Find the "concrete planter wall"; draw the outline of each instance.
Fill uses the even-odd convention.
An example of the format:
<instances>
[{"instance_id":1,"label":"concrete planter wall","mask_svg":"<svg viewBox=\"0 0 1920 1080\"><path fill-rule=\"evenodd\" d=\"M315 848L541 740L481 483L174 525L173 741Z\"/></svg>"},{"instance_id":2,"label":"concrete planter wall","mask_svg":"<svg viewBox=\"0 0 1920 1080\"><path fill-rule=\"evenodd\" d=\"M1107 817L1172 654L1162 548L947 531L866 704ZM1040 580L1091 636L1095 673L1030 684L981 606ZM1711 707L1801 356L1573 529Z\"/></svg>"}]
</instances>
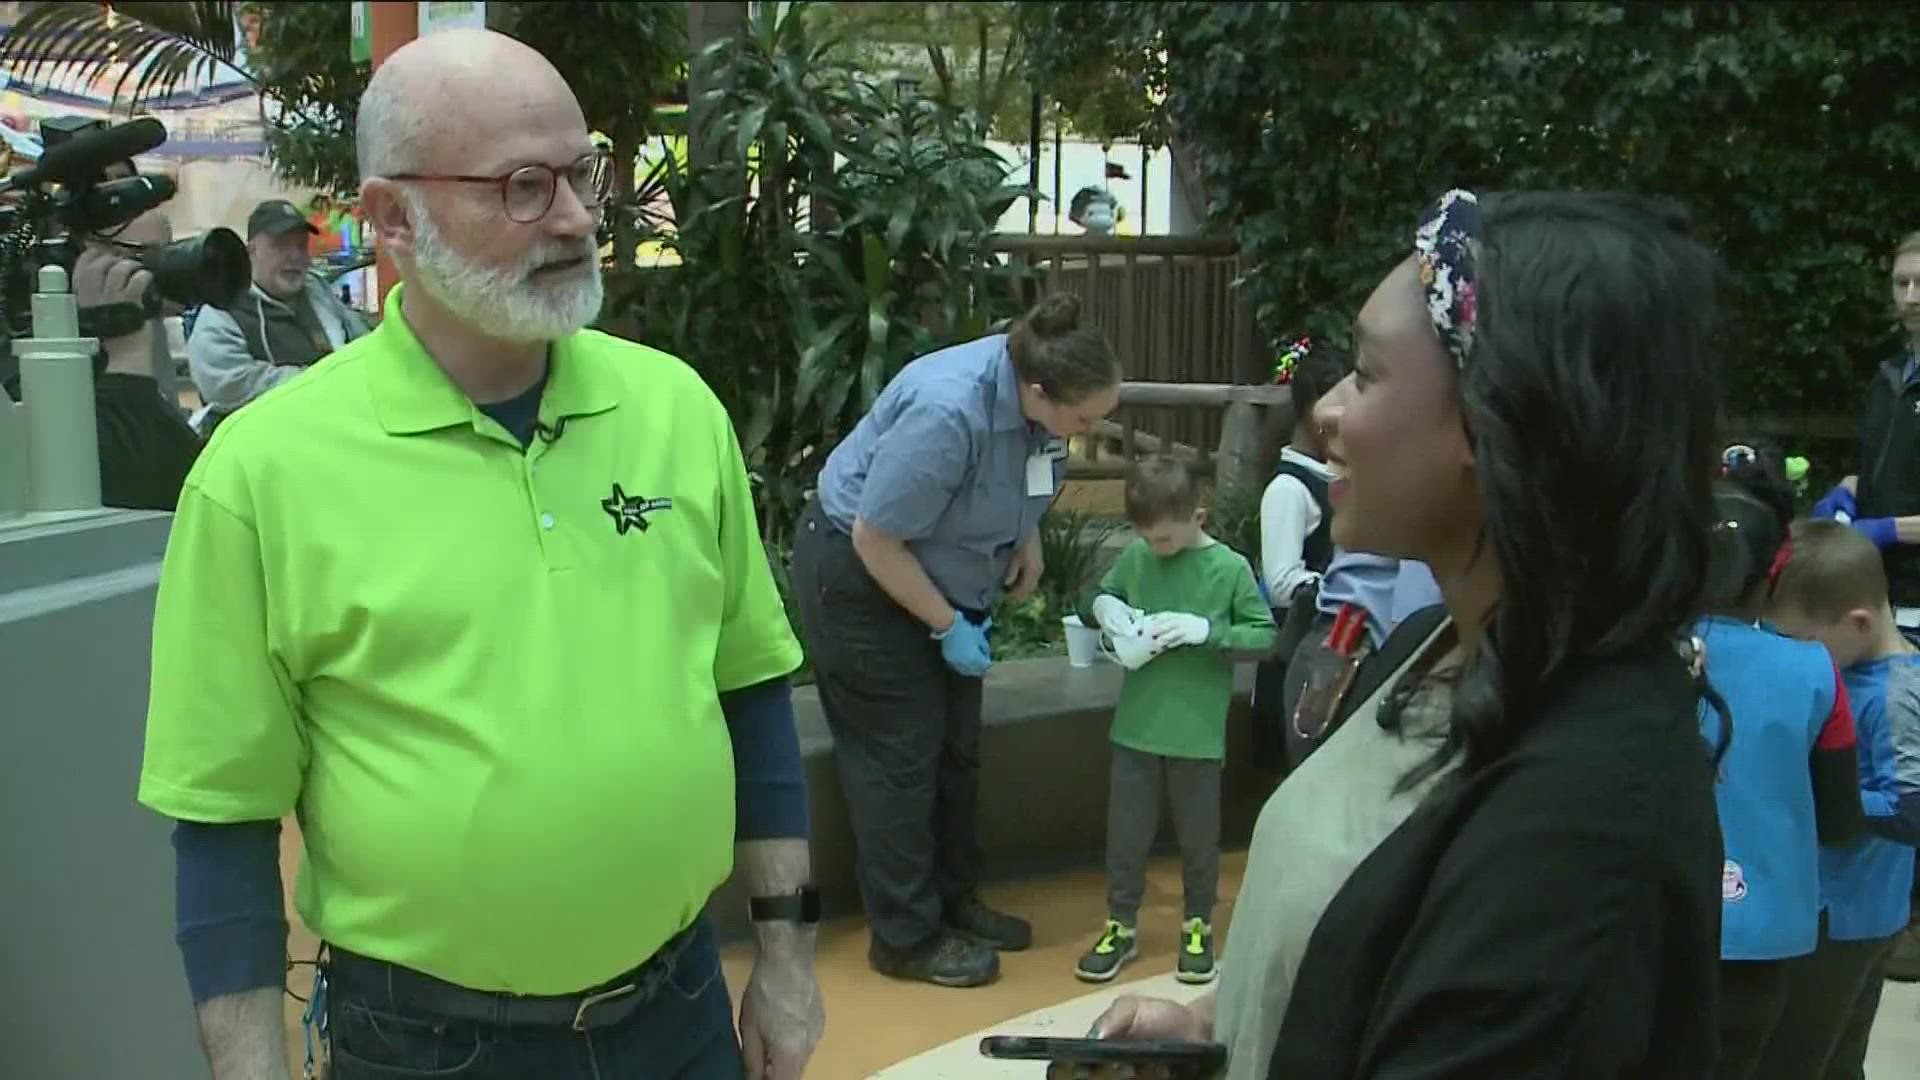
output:
<instances>
[{"instance_id":1,"label":"concrete planter wall","mask_svg":"<svg viewBox=\"0 0 1920 1080\"><path fill-rule=\"evenodd\" d=\"M1099 865L1104 852L1110 748L1107 734L1121 684L1121 669L1109 663L1074 669L1063 656L999 663L988 677L984 700L980 826L989 877L1003 880L1075 865ZM861 909L853 868L854 845L832 753L832 740L814 690L806 686L795 691L795 709L810 786L814 868L828 916L856 913ZM1273 782L1247 766L1248 699L1252 681L1252 667L1243 665L1237 675L1234 705L1228 721L1228 755L1223 786L1223 846L1243 846ZM745 894L736 878L718 892L708 908L724 941L746 937ZM1171 820L1163 821L1162 840L1172 840Z\"/></svg>"}]
</instances>

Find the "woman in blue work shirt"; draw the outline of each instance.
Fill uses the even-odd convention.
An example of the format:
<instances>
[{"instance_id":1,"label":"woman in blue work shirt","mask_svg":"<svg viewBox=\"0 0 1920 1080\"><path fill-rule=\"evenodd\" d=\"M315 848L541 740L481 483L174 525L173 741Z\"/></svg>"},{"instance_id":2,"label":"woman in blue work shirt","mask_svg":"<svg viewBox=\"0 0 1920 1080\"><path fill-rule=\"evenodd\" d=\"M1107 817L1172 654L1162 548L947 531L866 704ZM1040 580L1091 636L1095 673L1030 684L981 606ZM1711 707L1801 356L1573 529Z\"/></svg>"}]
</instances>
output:
<instances>
[{"instance_id":1,"label":"woman in blue work shirt","mask_svg":"<svg viewBox=\"0 0 1920 1080\"><path fill-rule=\"evenodd\" d=\"M1065 439L1086 432L1117 406L1121 368L1100 332L1080 325L1078 299L1062 295L1044 299L1005 334L988 336L919 358L904 368L828 460L800 523L792 557L798 616L829 727L855 838L857 873L871 932L870 964L883 974L949 986L981 985L998 975L997 949L1025 949L1032 935L1025 921L987 908L976 895L981 858L976 829L982 678L991 662L988 609L1004 590L1017 600L1031 593L1042 571L1038 525L1064 474Z\"/></svg>"}]
</instances>

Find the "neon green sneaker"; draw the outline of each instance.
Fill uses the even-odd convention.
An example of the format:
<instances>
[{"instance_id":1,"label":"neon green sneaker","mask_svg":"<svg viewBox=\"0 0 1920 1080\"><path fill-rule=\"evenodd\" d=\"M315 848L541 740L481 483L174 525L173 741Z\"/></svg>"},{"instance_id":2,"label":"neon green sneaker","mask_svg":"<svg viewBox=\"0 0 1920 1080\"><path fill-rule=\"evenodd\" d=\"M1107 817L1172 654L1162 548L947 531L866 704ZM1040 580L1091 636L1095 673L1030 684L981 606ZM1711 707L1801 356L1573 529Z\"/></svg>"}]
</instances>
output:
<instances>
[{"instance_id":1,"label":"neon green sneaker","mask_svg":"<svg viewBox=\"0 0 1920 1080\"><path fill-rule=\"evenodd\" d=\"M1110 981L1117 975L1123 965L1138 956L1137 936L1135 929L1110 918L1096 943L1080 958L1075 971L1076 976L1083 981L1101 983Z\"/></svg>"},{"instance_id":2,"label":"neon green sneaker","mask_svg":"<svg viewBox=\"0 0 1920 1080\"><path fill-rule=\"evenodd\" d=\"M1176 972L1177 981L1187 984L1205 984L1214 981L1217 974L1211 925L1202 919L1196 917L1187 919L1182 925L1181 946Z\"/></svg>"}]
</instances>

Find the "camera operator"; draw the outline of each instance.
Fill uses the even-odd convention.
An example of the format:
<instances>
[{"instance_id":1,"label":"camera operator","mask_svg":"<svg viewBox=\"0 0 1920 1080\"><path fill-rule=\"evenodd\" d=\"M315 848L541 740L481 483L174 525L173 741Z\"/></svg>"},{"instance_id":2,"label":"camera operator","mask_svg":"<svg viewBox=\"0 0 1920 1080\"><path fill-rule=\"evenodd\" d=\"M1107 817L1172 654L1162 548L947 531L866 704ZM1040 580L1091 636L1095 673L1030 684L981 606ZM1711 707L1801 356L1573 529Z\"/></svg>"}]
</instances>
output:
<instances>
[{"instance_id":1,"label":"camera operator","mask_svg":"<svg viewBox=\"0 0 1920 1080\"><path fill-rule=\"evenodd\" d=\"M105 368L96 366L95 399L103 505L129 509L174 510L184 482L199 453L201 441L187 423L177 402L166 399L157 375L154 335L160 332L157 320L149 320L134 331L101 341ZM73 286L76 303L82 310L123 303L140 304L153 284L153 276L132 253L98 243L88 245L74 263ZM156 247L170 241L170 222L164 214L152 210L128 224L115 238L121 243Z\"/></svg>"},{"instance_id":2,"label":"camera operator","mask_svg":"<svg viewBox=\"0 0 1920 1080\"><path fill-rule=\"evenodd\" d=\"M312 272L307 239L318 230L288 201L271 199L258 205L248 219L247 237L253 283L236 298L201 309L187 344L192 378L208 408L198 426L209 436L219 422L254 398L296 374L324 356L367 332L367 323L344 303Z\"/></svg>"}]
</instances>

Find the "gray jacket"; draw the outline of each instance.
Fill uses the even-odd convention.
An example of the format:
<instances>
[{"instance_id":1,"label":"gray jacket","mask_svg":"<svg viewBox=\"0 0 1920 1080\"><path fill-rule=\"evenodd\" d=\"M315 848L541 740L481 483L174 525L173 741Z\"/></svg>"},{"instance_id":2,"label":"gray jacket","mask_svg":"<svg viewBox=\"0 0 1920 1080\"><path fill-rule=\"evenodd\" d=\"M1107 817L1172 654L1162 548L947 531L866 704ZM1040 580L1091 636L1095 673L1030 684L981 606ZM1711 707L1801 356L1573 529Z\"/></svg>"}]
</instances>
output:
<instances>
[{"instance_id":1,"label":"gray jacket","mask_svg":"<svg viewBox=\"0 0 1920 1080\"><path fill-rule=\"evenodd\" d=\"M309 276L305 290L327 338L327 348L320 348L301 328L290 307L254 285L238 299L224 307L208 305L201 309L187 342L190 373L202 399L212 411L223 414L233 412L262 393L297 374L324 355L369 332L362 315L346 306L319 277Z\"/></svg>"}]
</instances>

